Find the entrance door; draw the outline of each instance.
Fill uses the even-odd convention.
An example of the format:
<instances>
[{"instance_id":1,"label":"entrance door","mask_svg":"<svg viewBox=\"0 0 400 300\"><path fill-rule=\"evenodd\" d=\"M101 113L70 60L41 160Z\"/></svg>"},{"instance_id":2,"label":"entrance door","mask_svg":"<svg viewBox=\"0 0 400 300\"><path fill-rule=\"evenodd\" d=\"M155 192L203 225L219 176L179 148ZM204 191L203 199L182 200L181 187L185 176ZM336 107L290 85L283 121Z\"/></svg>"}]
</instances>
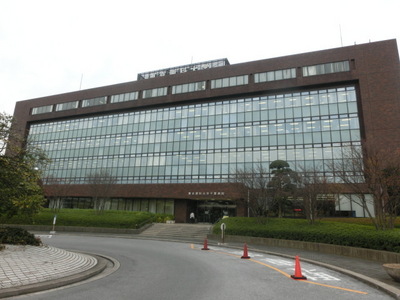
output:
<instances>
[{"instance_id":1,"label":"entrance door","mask_svg":"<svg viewBox=\"0 0 400 300\"><path fill-rule=\"evenodd\" d=\"M210 223L214 223L225 216L232 217L236 216L236 203L229 201L220 201L211 200L207 201L196 201L197 205L197 210L196 208L197 216L197 221L200 222Z\"/></svg>"}]
</instances>

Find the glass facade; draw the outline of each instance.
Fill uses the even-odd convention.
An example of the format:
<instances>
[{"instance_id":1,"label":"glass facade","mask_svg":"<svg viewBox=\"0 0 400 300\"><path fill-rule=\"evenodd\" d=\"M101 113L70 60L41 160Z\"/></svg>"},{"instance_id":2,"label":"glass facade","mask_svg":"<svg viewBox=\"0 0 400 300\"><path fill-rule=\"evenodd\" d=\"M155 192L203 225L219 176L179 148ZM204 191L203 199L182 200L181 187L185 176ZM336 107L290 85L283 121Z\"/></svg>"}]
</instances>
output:
<instances>
[{"instance_id":1,"label":"glass facade","mask_svg":"<svg viewBox=\"0 0 400 300\"><path fill-rule=\"evenodd\" d=\"M157 213L174 214L174 200L162 199L135 199L117 198L107 199L105 205L105 209L110 210L146 211L147 212ZM63 208L70 208L89 209L93 208L92 198L76 197L64 197L63 200ZM53 208L54 202L50 201L49 208Z\"/></svg>"},{"instance_id":2,"label":"glass facade","mask_svg":"<svg viewBox=\"0 0 400 300\"><path fill-rule=\"evenodd\" d=\"M360 144L360 131L355 86L345 86L328 89L315 89L307 91L222 100L212 102L88 117L31 124L29 136L33 143L46 151L52 161L46 173L56 178L71 180L75 183L84 184L87 175L101 169L106 169L122 183L204 183L227 182L229 175L237 169L250 168L261 162L268 168L269 163L277 159L286 160L294 170L300 167L315 167L330 176L326 163L341 158L342 149L351 144L356 145Z\"/></svg>"}]
</instances>

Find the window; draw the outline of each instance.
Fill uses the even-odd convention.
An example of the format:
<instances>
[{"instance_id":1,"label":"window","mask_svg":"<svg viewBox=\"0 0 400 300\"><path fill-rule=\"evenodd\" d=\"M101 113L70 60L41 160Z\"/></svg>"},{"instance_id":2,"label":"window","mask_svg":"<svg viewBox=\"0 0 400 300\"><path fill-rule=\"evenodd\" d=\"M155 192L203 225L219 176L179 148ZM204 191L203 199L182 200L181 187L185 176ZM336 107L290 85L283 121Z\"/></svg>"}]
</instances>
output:
<instances>
[{"instance_id":1,"label":"window","mask_svg":"<svg viewBox=\"0 0 400 300\"><path fill-rule=\"evenodd\" d=\"M79 102L80 101L72 101L74 102L70 102L58 104L56 106L55 111L62 111L67 110L74 109L78 108Z\"/></svg>"},{"instance_id":2,"label":"window","mask_svg":"<svg viewBox=\"0 0 400 300\"><path fill-rule=\"evenodd\" d=\"M240 76L236 76L232 77L224 78L219 79L211 80L211 89L220 88L222 88L236 86L248 84L248 75L244 75Z\"/></svg>"},{"instance_id":3,"label":"window","mask_svg":"<svg viewBox=\"0 0 400 300\"><path fill-rule=\"evenodd\" d=\"M105 96L101 97L99 97L90 99L86 99L82 101L82 107L89 107L93 106L102 105L107 103L107 97Z\"/></svg>"},{"instance_id":4,"label":"window","mask_svg":"<svg viewBox=\"0 0 400 300\"><path fill-rule=\"evenodd\" d=\"M151 98L156 97L163 96L167 95L167 87L160 87L162 88L157 88L145 90L144 89L143 94L142 98L144 99L147 98Z\"/></svg>"},{"instance_id":5,"label":"window","mask_svg":"<svg viewBox=\"0 0 400 300\"><path fill-rule=\"evenodd\" d=\"M129 101L133 100L137 100L138 98L138 92L129 92L131 93L126 93L122 94L114 95L111 96L111 103L116 103Z\"/></svg>"},{"instance_id":6,"label":"window","mask_svg":"<svg viewBox=\"0 0 400 300\"><path fill-rule=\"evenodd\" d=\"M292 69L287 69L271 71L262 73L256 73L254 76L255 83L258 83L272 81L287 79L295 78L296 76L296 69L294 68L290 68Z\"/></svg>"},{"instance_id":7,"label":"window","mask_svg":"<svg viewBox=\"0 0 400 300\"><path fill-rule=\"evenodd\" d=\"M34 107L32 110L32 115L47 113L49 113L53 111L53 105L50 105L46 106Z\"/></svg>"},{"instance_id":8,"label":"window","mask_svg":"<svg viewBox=\"0 0 400 300\"><path fill-rule=\"evenodd\" d=\"M350 68L349 61L343 61L339 62L329 63L316 65L303 67L303 76L307 77L310 76L320 75L334 73L350 71Z\"/></svg>"},{"instance_id":9,"label":"window","mask_svg":"<svg viewBox=\"0 0 400 300\"><path fill-rule=\"evenodd\" d=\"M204 90L206 89L206 82L204 81L200 81L202 82L189 83L180 85L172 86L172 94L176 94L192 92Z\"/></svg>"}]
</instances>

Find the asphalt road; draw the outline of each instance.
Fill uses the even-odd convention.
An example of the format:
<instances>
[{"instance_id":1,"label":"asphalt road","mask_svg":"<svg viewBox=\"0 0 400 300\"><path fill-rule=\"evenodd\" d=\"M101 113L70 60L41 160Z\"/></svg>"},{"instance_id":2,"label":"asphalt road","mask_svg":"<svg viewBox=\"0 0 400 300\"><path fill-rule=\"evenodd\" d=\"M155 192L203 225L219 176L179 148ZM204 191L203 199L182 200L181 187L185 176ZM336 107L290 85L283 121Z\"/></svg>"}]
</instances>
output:
<instances>
[{"instance_id":1,"label":"asphalt road","mask_svg":"<svg viewBox=\"0 0 400 300\"><path fill-rule=\"evenodd\" d=\"M289 276L295 274L295 262L285 258L249 252L250 259L240 259L244 251L221 247L212 247L207 251L202 249L203 245L198 244L167 242L163 241L70 235L57 235L50 238L41 238L44 243L64 249L94 253L112 257L119 261L121 268L107 276L81 284L24 296L14 297L14 299L98 299L133 299L148 300L161 299L166 300L211 299L216 300L249 299L350 299L364 299L368 300L391 299L391 297L354 279L321 267L300 262L300 272L308 279L304 281L294 280Z\"/></svg>"}]
</instances>

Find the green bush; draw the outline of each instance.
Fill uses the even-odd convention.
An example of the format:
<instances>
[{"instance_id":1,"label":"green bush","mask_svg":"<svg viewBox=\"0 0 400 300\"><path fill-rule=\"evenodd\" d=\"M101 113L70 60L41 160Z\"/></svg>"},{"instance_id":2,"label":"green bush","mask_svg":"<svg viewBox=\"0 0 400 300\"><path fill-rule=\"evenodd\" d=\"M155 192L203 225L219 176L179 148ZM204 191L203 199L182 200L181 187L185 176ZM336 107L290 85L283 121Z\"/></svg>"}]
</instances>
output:
<instances>
[{"instance_id":1,"label":"green bush","mask_svg":"<svg viewBox=\"0 0 400 300\"><path fill-rule=\"evenodd\" d=\"M220 234L220 223L224 222L226 225L226 234L231 235L252 236L257 237L281 239L323 243L388 251L396 252L400 252L400 229L384 231L376 231L372 224L362 223L366 225L323 220L313 225L308 224L307 220L296 219L269 218L265 224L258 223L256 219L250 218L238 218L233 218L225 219L214 226L213 233Z\"/></svg>"},{"instance_id":2,"label":"green bush","mask_svg":"<svg viewBox=\"0 0 400 300\"><path fill-rule=\"evenodd\" d=\"M18 228L8 227L4 227L6 228L0 228L0 244L28 245L39 246L42 244L40 238L35 237L33 234L24 229Z\"/></svg>"}]
</instances>

